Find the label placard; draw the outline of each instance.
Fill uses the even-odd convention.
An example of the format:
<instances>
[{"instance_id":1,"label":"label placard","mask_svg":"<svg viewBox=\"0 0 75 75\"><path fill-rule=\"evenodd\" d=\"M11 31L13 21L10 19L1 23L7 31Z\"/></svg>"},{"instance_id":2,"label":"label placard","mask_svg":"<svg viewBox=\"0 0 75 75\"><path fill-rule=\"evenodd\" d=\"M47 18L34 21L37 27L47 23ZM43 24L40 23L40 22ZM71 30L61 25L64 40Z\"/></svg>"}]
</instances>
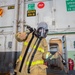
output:
<instances>
[{"instance_id":1,"label":"label placard","mask_svg":"<svg viewBox=\"0 0 75 75\"><path fill-rule=\"evenodd\" d=\"M27 13L27 17L36 16L36 10L28 10Z\"/></svg>"},{"instance_id":2,"label":"label placard","mask_svg":"<svg viewBox=\"0 0 75 75\"><path fill-rule=\"evenodd\" d=\"M75 0L66 0L66 3L67 11L75 11Z\"/></svg>"},{"instance_id":3,"label":"label placard","mask_svg":"<svg viewBox=\"0 0 75 75\"><path fill-rule=\"evenodd\" d=\"M14 9L16 7L14 6L8 6L8 9Z\"/></svg>"}]
</instances>

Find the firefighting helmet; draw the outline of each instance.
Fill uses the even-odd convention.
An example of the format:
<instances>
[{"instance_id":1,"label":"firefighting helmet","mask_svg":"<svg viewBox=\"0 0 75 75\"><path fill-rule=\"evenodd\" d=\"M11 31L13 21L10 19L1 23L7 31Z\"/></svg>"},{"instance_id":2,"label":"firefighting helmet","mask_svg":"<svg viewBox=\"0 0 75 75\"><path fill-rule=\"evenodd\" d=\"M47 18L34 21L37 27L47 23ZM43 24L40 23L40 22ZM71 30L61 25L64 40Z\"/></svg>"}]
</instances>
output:
<instances>
[{"instance_id":1,"label":"firefighting helmet","mask_svg":"<svg viewBox=\"0 0 75 75\"><path fill-rule=\"evenodd\" d=\"M48 30L48 26L47 23L43 22L39 22L41 23L38 23L37 32L38 36L43 37L45 38L47 35Z\"/></svg>"}]
</instances>

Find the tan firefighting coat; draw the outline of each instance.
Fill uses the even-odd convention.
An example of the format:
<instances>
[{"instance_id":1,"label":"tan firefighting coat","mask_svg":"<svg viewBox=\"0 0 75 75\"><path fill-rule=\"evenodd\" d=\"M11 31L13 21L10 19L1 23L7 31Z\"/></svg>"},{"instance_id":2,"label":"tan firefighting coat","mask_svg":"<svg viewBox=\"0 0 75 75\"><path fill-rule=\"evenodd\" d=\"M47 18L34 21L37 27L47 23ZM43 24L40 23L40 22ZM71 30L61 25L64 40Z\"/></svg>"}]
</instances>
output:
<instances>
[{"instance_id":1,"label":"tan firefighting coat","mask_svg":"<svg viewBox=\"0 0 75 75\"><path fill-rule=\"evenodd\" d=\"M20 42L24 42L23 45L22 51L18 59L17 59L15 71L17 74L18 75L46 75L46 70L47 66L45 65L44 64L44 59L46 59L46 55L50 55L50 53L48 51L48 46L45 38L42 39L37 50L32 62L31 66L30 67L30 73L31 74L27 73L28 66L32 55L36 47L36 46L35 42L37 38L34 34L34 37L30 46L28 52L24 61L23 66L21 72L19 72L19 71L23 57L26 50L28 44L32 36L32 33L30 33L25 41L22 40L24 39L20 39L22 38L18 36L19 34L18 32L16 35L16 39ZM24 32L26 36L28 35ZM20 32L20 34L21 34L21 33Z\"/></svg>"}]
</instances>

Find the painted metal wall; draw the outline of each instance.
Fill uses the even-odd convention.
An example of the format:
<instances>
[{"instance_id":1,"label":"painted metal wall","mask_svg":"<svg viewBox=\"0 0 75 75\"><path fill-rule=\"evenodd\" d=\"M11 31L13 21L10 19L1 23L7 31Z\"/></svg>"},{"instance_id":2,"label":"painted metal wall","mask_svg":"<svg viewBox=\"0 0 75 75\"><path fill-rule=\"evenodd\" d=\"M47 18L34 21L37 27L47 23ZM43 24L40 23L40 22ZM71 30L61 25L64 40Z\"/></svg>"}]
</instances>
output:
<instances>
[{"instance_id":1,"label":"painted metal wall","mask_svg":"<svg viewBox=\"0 0 75 75\"><path fill-rule=\"evenodd\" d=\"M69 1L67 0L60 0L56 1L56 8L55 6L56 10L55 15L56 13L55 17L56 15L56 28L68 28L69 25L71 29L72 28L74 27L75 29L75 17L74 19L75 15L75 13L74 15L75 11L67 11L66 2L67 1ZM70 1L72 0L69 0Z\"/></svg>"},{"instance_id":2,"label":"painted metal wall","mask_svg":"<svg viewBox=\"0 0 75 75\"><path fill-rule=\"evenodd\" d=\"M75 27L74 23L75 17L74 19L75 13L74 15L75 11L68 12L66 8L66 0L57 0L59 1L53 0L45 0L43 1L44 5L44 7L40 9L38 6L38 4L41 2L37 1L26 1L25 3L25 7L24 5L25 12L24 17L25 15L25 19L24 21L22 20L23 18L23 14L22 16L23 11L22 8L23 10L22 4L23 0L21 1L19 1L19 15L18 26L19 26L21 27L17 29L20 31L22 31L22 26L23 22L26 22L24 24L30 25L31 26L35 28L36 28L38 23L42 21L44 21L48 23L49 27L50 34L52 32L57 32L62 31L60 32L72 31L70 32L75 31L74 27ZM15 7L15 0L11 1L13 0L0 0L0 4L1 2L0 6L4 11L3 15L4 16L0 17L0 27L11 26L11 27L4 28L0 28L0 31L2 31L3 29L4 33L9 32L7 33L11 32L10 33L12 32L12 36L14 37L14 33L13 29L14 31L13 27L14 28L13 26L15 26L15 17L14 19L15 15L15 10L16 12L15 8L13 9L8 9L8 6L14 5ZM27 17L27 11L30 10L36 10L36 16ZM29 9L29 7L27 6L34 4L34 8ZM67 26L70 25L69 27ZM53 24L54 22L54 26ZM14 42L14 39L13 40ZM67 41L68 43L68 40Z\"/></svg>"},{"instance_id":3,"label":"painted metal wall","mask_svg":"<svg viewBox=\"0 0 75 75\"><path fill-rule=\"evenodd\" d=\"M51 11L52 11L53 1L52 0L48 1L50 0L45 1L47 0L43 1L44 7L40 8L39 6L38 8L38 4L41 2L36 1L30 2L26 2L26 11L25 18L26 24L27 24L33 27L37 27L37 24L42 21L44 21L48 23L48 24L52 26L51 23L51 22L53 15ZM27 11L29 10L36 10L36 16L27 17ZM28 6L32 4L36 5L34 7L34 9L32 8L33 9L29 9L29 7ZM50 26L49 25L49 27L50 27Z\"/></svg>"},{"instance_id":4,"label":"painted metal wall","mask_svg":"<svg viewBox=\"0 0 75 75\"><path fill-rule=\"evenodd\" d=\"M26 21L25 19L26 24L28 24L34 27L37 27L35 26L38 22L43 21L44 21L48 23L50 31L58 31L56 32L60 31L64 31L62 32L67 31L75 31L75 24L74 26L75 22L75 17L74 19L75 15L75 13L74 15L75 11L67 11L66 1L68 0L56 0L58 1L54 0L46 0L48 1L45 0L44 3L45 4L44 8L41 9L36 6L40 3L38 1L34 1L26 2L26 17L25 15L26 19ZM27 10L29 10L28 7L29 4L35 4L36 16L28 17L27 16Z\"/></svg>"}]
</instances>

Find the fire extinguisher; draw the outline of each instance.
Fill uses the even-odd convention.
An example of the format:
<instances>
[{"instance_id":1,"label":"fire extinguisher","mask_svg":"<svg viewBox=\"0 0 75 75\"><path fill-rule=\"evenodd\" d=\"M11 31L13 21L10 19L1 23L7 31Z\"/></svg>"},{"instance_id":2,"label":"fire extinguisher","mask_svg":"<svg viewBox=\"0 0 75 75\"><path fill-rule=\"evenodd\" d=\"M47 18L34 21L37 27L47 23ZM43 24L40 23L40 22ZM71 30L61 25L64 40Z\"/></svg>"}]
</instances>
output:
<instances>
[{"instance_id":1,"label":"fire extinguisher","mask_svg":"<svg viewBox=\"0 0 75 75\"><path fill-rule=\"evenodd\" d=\"M69 70L74 70L74 62L70 57L68 60Z\"/></svg>"}]
</instances>

